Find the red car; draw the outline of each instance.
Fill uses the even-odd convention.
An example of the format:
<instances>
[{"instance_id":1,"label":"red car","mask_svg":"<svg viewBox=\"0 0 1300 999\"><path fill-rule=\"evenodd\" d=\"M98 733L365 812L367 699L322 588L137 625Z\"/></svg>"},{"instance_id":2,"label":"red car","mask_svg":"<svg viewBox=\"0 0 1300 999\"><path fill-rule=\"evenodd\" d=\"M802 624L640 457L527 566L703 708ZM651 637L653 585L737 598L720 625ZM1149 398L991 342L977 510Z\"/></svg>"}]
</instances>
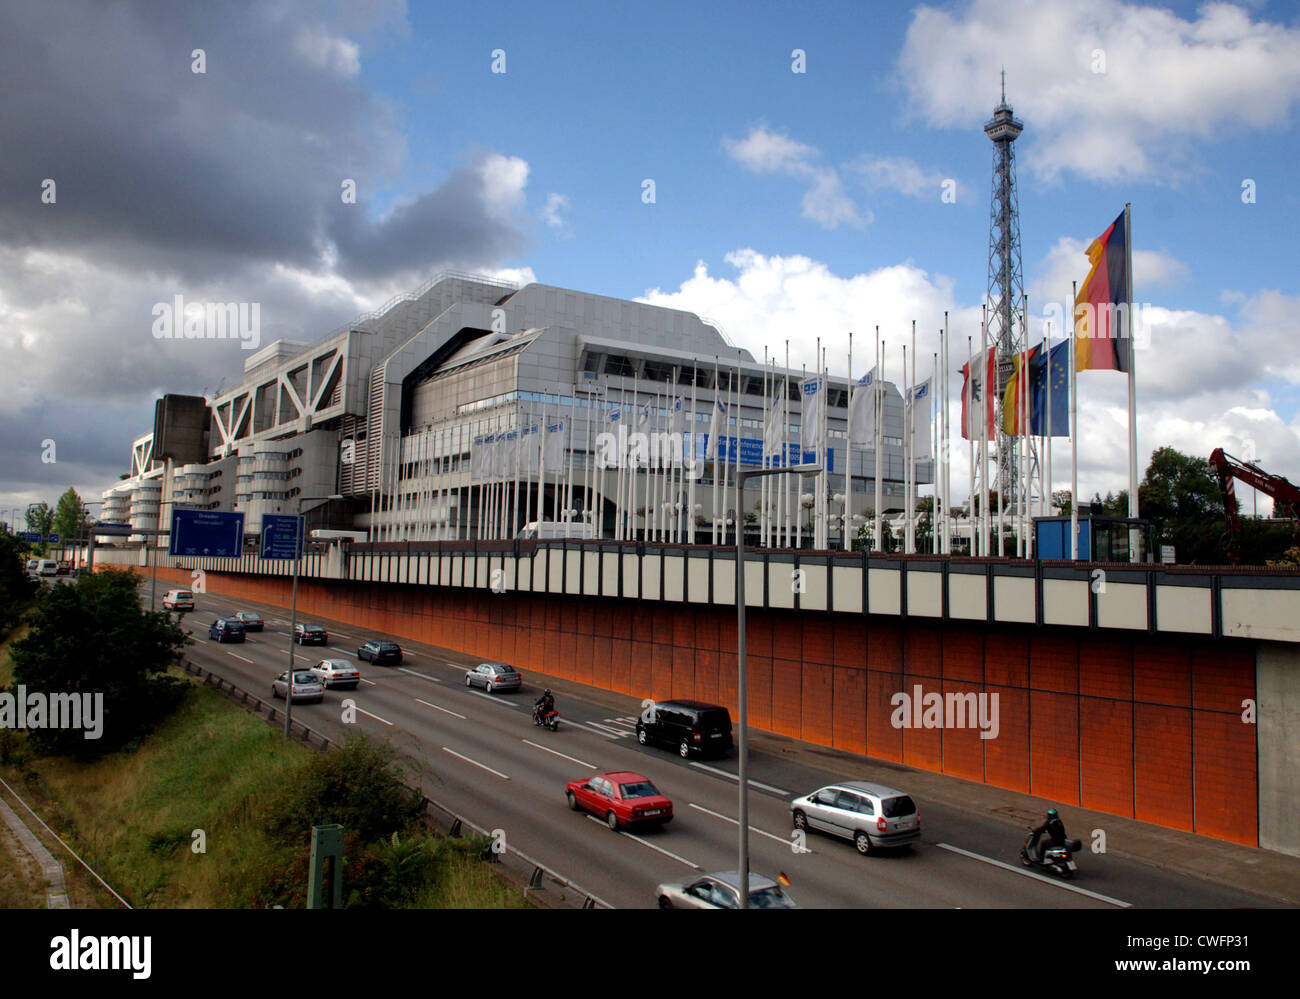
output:
<instances>
[{"instance_id":1,"label":"red car","mask_svg":"<svg viewBox=\"0 0 1300 999\"><path fill-rule=\"evenodd\" d=\"M566 797L570 808L576 811L586 811L604 819L611 829L646 824L662 824L671 820L673 812L672 801L660 793L648 777L632 772L621 771L598 774L588 779L569 782L566 787Z\"/></svg>"}]
</instances>

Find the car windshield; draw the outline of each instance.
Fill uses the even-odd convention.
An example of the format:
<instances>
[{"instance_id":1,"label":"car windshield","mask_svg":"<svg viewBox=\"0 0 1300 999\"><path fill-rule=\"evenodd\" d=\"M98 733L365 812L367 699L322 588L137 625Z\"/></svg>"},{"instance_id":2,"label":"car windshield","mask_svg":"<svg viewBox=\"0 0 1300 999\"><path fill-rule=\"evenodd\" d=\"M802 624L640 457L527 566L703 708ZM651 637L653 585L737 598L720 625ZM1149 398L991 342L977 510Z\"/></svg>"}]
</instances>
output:
<instances>
[{"instance_id":1,"label":"car windshield","mask_svg":"<svg viewBox=\"0 0 1300 999\"><path fill-rule=\"evenodd\" d=\"M916 814L916 805L909 796L902 795L897 797L882 799L882 813L885 817L891 818Z\"/></svg>"},{"instance_id":2,"label":"car windshield","mask_svg":"<svg viewBox=\"0 0 1300 999\"><path fill-rule=\"evenodd\" d=\"M379 645L379 649L384 652L397 651L398 647L395 643L389 642L381 642Z\"/></svg>"},{"instance_id":3,"label":"car windshield","mask_svg":"<svg viewBox=\"0 0 1300 999\"><path fill-rule=\"evenodd\" d=\"M312 674L308 672L304 672L302 673L295 673L294 682L299 684L312 683L317 681L317 678Z\"/></svg>"},{"instance_id":4,"label":"car windshield","mask_svg":"<svg viewBox=\"0 0 1300 999\"><path fill-rule=\"evenodd\" d=\"M649 780L643 780L621 784L620 791L622 798L627 799L656 796L660 793Z\"/></svg>"},{"instance_id":5,"label":"car windshield","mask_svg":"<svg viewBox=\"0 0 1300 999\"><path fill-rule=\"evenodd\" d=\"M322 626L316 625L305 625L303 630L307 632L318 633L324 630Z\"/></svg>"},{"instance_id":6,"label":"car windshield","mask_svg":"<svg viewBox=\"0 0 1300 999\"><path fill-rule=\"evenodd\" d=\"M750 907L756 909L766 909L795 908L796 906L792 898L785 893L779 885L774 885L750 893Z\"/></svg>"},{"instance_id":7,"label":"car windshield","mask_svg":"<svg viewBox=\"0 0 1300 999\"><path fill-rule=\"evenodd\" d=\"M730 729L730 722L728 714L724 711L709 710L701 713L700 718L700 728L707 730L725 731Z\"/></svg>"},{"instance_id":8,"label":"car windshield","mask_svg":"<svg viewBox=\"0 0 1300 999\"><path fill-rule=\"evenodd\" d=\"M501 664L497 664L493 668L498 674L513 673L516 672L512 666Z\"/></svg>"}]
</instances>

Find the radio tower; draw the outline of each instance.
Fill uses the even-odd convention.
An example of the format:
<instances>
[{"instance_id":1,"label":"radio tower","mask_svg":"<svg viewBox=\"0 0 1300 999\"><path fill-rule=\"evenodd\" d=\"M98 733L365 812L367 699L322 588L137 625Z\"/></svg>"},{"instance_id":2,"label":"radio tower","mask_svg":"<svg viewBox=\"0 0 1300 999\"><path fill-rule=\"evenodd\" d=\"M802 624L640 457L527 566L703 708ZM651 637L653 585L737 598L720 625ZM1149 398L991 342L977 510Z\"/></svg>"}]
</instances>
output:
<instances>
[{"instance_id":1,"label":"radio tower","mask_svg":"<svg viewBox=\"0 0 1300 999\"><path fill-rule=\"evenodd\" d=\"M988 266L989 340L997 356L997 412L1000 418L1003 392L1011 372L1013 355L1026 348L1027 333L1023 328L1023 285L1020 232L1013 143L1023 131L1023 123L1016 119L1005 97L1005 74L1002 70L1002 100L983 129L994 145ZM1008 506L1027 501L1016 446L1017 438L1007 434L999 417L997 429L997 491ZM1036 466L1036 454L1030 450L1030 467Z\"/></svg>"}]
</instances>

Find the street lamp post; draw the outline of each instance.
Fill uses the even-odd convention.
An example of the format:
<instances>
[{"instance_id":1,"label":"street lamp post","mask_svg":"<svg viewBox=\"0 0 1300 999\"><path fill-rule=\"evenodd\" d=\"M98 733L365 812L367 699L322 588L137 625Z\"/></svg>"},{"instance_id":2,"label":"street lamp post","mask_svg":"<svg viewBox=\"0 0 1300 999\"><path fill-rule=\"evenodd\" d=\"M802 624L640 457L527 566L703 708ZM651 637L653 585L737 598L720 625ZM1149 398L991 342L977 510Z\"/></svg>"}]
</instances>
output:
<instances>
[{"instance_id":1,"label":"street lamp post","mask_svg":"<svg viewBox=\"0 0 1300 999\"><path fill-rule=\"evenodd\" d=\"M749 909L749 880L748 769L746 629L745 567L744 530L738 523L736 534L736 579L735 590L738 630L738 703L739 729L737 742L739 793L739 863L738 870L740 905L742 909ZM736 509L738 514L742 510L744 482L750 478L793 472L804 476L819 474L821 470L821 464L793 465L787 468L763 468L744 471L737 469L736 480Z\"/></svg>"},{"instance_id":2,"label":"street lamp post","mask_svg":"<svg viewBox=\"0 0 1300 999\"><path fill-rule=\"evenodd\" d=\"M309 497L299 497L297 501L296 524L296 543L294 563L288 667L285 696L286 701L284 734L287 739L291 736L291 714L296 635L296 605L301 558L304 538L303 507L304 502L327 502L344 499L339 493L327 496Z\"/></svg>"}]
</instances>

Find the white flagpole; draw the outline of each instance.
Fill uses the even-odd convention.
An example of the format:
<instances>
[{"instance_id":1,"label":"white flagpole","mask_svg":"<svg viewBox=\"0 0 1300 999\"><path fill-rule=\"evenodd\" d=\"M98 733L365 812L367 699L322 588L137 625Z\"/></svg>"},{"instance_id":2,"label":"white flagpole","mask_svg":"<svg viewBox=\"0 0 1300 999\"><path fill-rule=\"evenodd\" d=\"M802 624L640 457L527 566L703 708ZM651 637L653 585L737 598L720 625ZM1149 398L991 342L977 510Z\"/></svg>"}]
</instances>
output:
<instances>
[{"instance_id":1,"label":"white flagpole","mask_svg":"<svg viewBox=\"0 0 1300 999\"><path fill-rule=\"evenodd\" d=\"M853 334L850 330L847 361L848 367L848 381L845 430L845 473L844 498L842 520L842 533L843 549L848 552L852 547L848 529L852 519L852 474L853 470L852 451L852 408L854 389L852 358L852 348Z\"/></svg>"},{"instance_id":2,"label":"white flagpole","mask_svg":"<svg viewBox=\"0 0 1300 999\"><path fill-rule=\"evenodd\" d=\"M980 466L981 496L980 510L981 552L986 558L992 551L991 540L992 514L989 508L988 468L989 464L988 436L996 431L990 424L990 411L997 413L991 393L997 390L988 384L989 360L987 338L987 305L983 305L981 326L980 383L982 387L981 414Z\"/></svg>"},{"instance_id":3,"label":"white flagpole","mask_svg":"<svg viewBox=\"0 0 1300 999\"><path fill-rule=\"evenodd\" d=\"M797 491L794 495L794 547L803 549L803 486L800 479L796 476L790 476L794 481L794 487ZM803 421L807 412L807 396L803 390L803 382L809 380L809 366L801 363L800 370L800 458L797 463L803 464Z\"/></svg>"},{"instance_id":4,"label":"white flagpole","mask_svg":"<svg viewBox=\"0 0 1300 999\"><path fill-rule=\"evenodd\" d=\"M874 547L876 551L882 551L882 467L883 463L882 446L883 440L882 427L884 420L884 347L879 335L879 326L876 325L876 376L873 388L876 393L876 401L874 427L875 463L874 502Z\"/></svg>"},{"instance_id":5,"label":"white flagpole","mask_svg":"<svg viewBox=\"0 0 1300 999\"><path fill-rule=\"evenodd\" d=\"M968 334L968 356L967 375L963 389L966 400L965 412L966 416L970 474L968 497L968 556L978 555L975 530L976 512L975 412L973 391L975 372L972 336Z\"/></svg>"},{"instance_id":6,"label":"white flagpole","mask_svg":"<svg viewBox=\"0 0 1300 999\"><path fill-rule=\"evenodd\" d=\"M696 385L698 378L698 367L697 360L693 358L693 368L690 425L690 464L686 470L689 475L687 487L687 520L688 542L695 545L695 484L697 475L693 474L696 470L696 439L698 430Z\"/></svg>"},{"instance_id":7,"label":"white flagpole","mask_svg":"<svg viewBox=\"0 0 1300 999\"><path fill-rule=\"evenodd\" d=\"M904 474L905 486L904 509L904 552L910 555L913 551L913 476L914 468L913 457L914 453L912 427L913 404L912 393L914 386L913 372L915 351L914 346L915 335L913 330L913 368L909 369L907 359L907 345L903 344L904 394Z\"/></svg>"},{"instance_id":8,"label":"white flagpole","mask_svg":"<svg viewBox=\"0 0 1300 999\"><path fill-rule=\"evenodd\" d=\"M719 522L720 518L719 503L721 480L719 472L719 461L722 455L722 434L714 434L710 442L714 451L711 500L712 506L712 545L719 545ZM710 429L712 432L713 418L722 396L719 367L719 358L715 354L714 404L710 411Z\"/></svg>"},{"instance_id":9,"label":"white flagpole","mask_svg":"<svg viewBox=\"0 0 1300 999\"><path fill-rule=\"evenodd\" d=\"M1077 378L1076 361L1077 339L1077 282L1073 282L1070 303L1072 315L1068 350L1070 363L1069 372L1070 435L1071 445L1071 560L1075 562L1078 558L1078 511L1079 507L1077 450L1078 440L1077 413Z\"/></svg>"},{"instance_id":10,"label":"white flagpole","mask_svg":"<svg viewBox=\"0 0 1300 999\"><path fill-rule=\"evenodd\" d=\"M1047 411L1045 419L1047 433L1045 445L1046 469L1044 490L1043 516L1054 516L1052 505L1052 393L1052 378L1053 374L1052 359L1051 330L1049 321L1046 330L1047 352L1045 360L1046 366L1046 397Z\"/></svg>"},{"instance_id":11,"label":"white flagpole","mask_svg":"<svg viewBox=\"0 0 1300 999\"><path fill-rule=\"evenodd\" d=\"M948 314L945 310L945 320L941 351L943 376L943 453L944 533L943 550L944 554L951 554L951 528L952 524L951 505L951 436L949 396L950 386L950 341L948 325Z\"/></svg>"},{"instance_id":12,"label":"white flagpole","mask_svg":"<svg viewBox=\"0 0 1300 999\"><path fill-rule=\"evenodd\" d=\"M1132 254L1133 238L1131 223L1131 203L1125 203L1125 230L1127 310L1123 334L1127 341L1128 370L1127 374L1128 392L1129 499L1129 518L1139 517L1139 493L1136 409L1136 381L1135 368L1136 354L1133 324L1134 316L1132 266ZM1130 561L1137 561L1138 530L1130 526Z\"/></svg>"},{"instance_id":13,"label":"white flagpole","mask_svg":"<svg viewBox=\"0 0 1300 999\"><path fill-rule=\"evenodd\" d=\"M931 413L931 445L932 487L933 491L931 525L931 553L936 554L940 551L939 536L941 509L941 495L940 482L941 474L938 470L937 459L939 451L939 415L936 407L938 378L938 351L932 354L932 375L928 394Z\"/></svg>"},{"instance_id":14,"label":"white flagpole","mask_svg":"<svg viewBox=\"0 0 1300 999\"><path fill-rule=\"evenodd\" d=\"M782 467L789 467L788 437L790 410L789 344L788 338L785 342L785 365L782 371L783 387L783 403L782 428L780 437L782 450L781 459ZM781 475L781 490L779 515L783 537L781 545L785 548L791 548L790 501L790 474Z\"/></svg>"},{"instance_id":15,"label":"white flagpole","mask_svg":"<svg viewBox=\"0 0 1300 999\"><path fill-rule=\"evenodd\" d=\"M765 344L763 363L763 403L761 411L760 454L760 465L764 468L768 467L768 456L767 445L769 413L769 392L770 382L768 366L768 349ZM765 476L760 479L759 545L764 548L769 547L768 528L768 493L769 477Z\"/></svg>"}]
</instances>

